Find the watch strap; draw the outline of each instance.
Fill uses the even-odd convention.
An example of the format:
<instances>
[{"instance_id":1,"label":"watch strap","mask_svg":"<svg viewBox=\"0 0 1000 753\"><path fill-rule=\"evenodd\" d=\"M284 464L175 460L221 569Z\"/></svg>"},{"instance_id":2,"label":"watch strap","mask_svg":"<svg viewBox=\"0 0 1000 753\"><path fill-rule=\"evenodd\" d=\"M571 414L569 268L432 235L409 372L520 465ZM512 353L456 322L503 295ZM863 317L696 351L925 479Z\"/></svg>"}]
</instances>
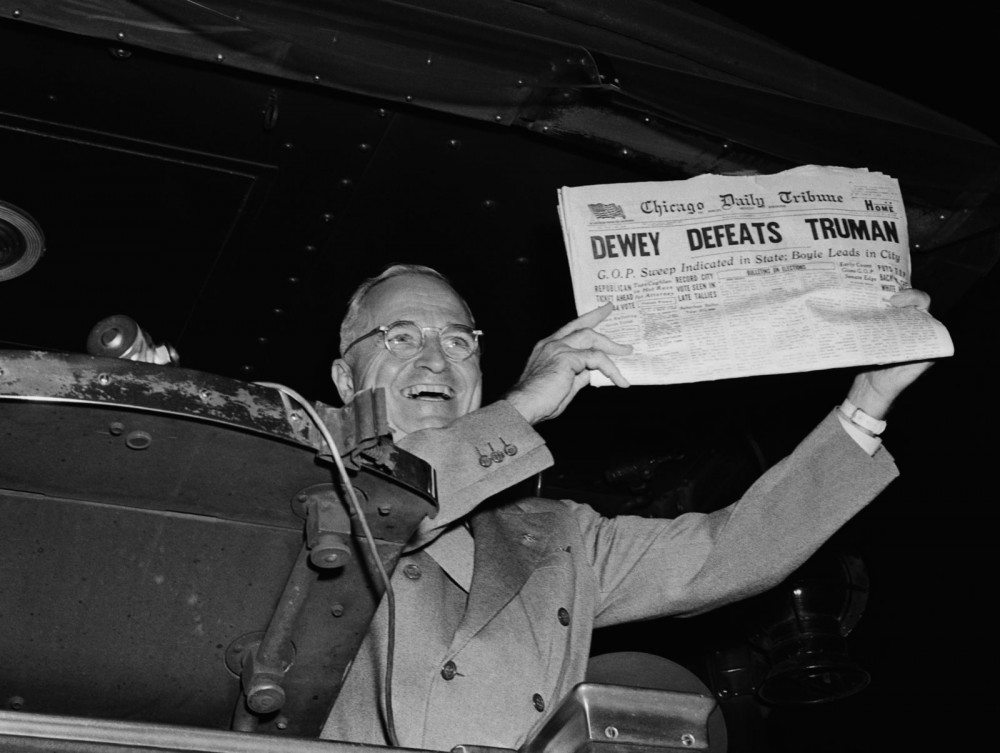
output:
<instances>
[{"instance_id":1,"label":"watch strap","mask_svg":"<svg viewBox=\"0 0 1000 753\"><path fill-rule=\"evenodd\" d=\"M849 399L845 399L839 407L841 414L851 423L860 429L872 436L879 436L885 429L887 425L886 421L881 419L877 419L868 414L853 404Z\"/></svg>"}]
</instances>

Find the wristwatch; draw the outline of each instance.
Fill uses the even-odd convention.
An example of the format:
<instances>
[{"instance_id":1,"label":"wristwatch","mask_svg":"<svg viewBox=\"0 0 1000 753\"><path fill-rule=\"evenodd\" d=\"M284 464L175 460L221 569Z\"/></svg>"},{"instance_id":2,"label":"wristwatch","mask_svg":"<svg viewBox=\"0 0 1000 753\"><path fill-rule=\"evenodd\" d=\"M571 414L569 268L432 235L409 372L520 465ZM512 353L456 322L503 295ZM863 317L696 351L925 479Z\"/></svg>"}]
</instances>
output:
<instances>
[{"instance_id":1,"label":"wristwatch","mask_svg":"<svg viewBox=\"0 0 1000 753\"><path fill-rule=\"evenodd\" d=\"M877 419L866 413L852 403L849 399L845 399L839 409L846 419L859 428L872 436L878 436L885 430L887 423L885 420Z\"/></svg>"}]
</instances>

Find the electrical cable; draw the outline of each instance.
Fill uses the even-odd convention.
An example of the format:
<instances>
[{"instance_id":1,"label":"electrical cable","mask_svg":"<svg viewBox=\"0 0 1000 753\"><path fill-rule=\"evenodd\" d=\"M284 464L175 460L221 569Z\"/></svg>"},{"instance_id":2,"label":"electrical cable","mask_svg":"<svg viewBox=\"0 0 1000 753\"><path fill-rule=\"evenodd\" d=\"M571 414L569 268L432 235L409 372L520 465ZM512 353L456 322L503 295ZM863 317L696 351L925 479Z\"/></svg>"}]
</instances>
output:
<instances>
[{"instance_id":1,"label":"electrical cable","mask_svg":"<svg viewBox=\"0 0 1000 753\"><path fill-rule=\"evenodd\" d=\"M384 701L386 713L386 732L390 745L396 748L400 747L395 729L392 702L392 684L395 635L395 598L389 577L385 570L378 552L376 544L365 515L358 501L337 447L330 432L313 406L294 390L281 384L269 382L256 382L253 384L274 389L298 403L316 426L330 450L342 483L362 529L372 559L384 586L387 610L387 650L384 687Z\"/></svg>"}]
</instances>

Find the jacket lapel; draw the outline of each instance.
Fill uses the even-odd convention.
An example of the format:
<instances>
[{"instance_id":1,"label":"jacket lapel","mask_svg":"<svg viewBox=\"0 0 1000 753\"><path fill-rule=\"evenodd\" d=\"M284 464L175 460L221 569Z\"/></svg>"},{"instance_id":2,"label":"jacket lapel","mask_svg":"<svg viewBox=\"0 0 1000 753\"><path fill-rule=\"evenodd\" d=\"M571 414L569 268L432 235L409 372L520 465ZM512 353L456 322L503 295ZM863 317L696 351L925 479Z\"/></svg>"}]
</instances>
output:
<instances>
[{"instance_id":1,"label":"jacket lapel","mask_svg":"<svg viewBox=\"0 0 1000 753\"><path fill-rule=\"evenodd\" d=\"M554 513L546 512L531 513L512 506L497 510L488 510L473 516L471 522L475 545L473 578L466 613L456 633L452 651L458 651L502 609L518 592L530 576L539 560L548 553L550 536L554 526Z\"/></svg>"}]
</instances>

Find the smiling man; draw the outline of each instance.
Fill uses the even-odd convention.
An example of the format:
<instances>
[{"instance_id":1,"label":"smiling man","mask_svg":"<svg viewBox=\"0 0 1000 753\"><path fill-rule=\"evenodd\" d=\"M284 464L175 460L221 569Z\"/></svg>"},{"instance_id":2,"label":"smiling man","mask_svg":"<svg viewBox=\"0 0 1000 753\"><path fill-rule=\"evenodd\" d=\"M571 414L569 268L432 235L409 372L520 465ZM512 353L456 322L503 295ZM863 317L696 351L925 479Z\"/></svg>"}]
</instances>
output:
<instances>
[{"instance_id":1,"label":"smiling man","mask_svg":"<svg viewBox=\"0 0 1000 753\"><path fill-rule=\"evenodd\" d=\"M352 298L341 329L342 357L333 363L333 380L345 402L362 390L378 386L386 389L388 419L396 439L421 429L443 427L481 406L481 378L478 349L479 330L475 330L471 313L444 278L428 268L399 265L361 287Z\"/></svg>"},{"instance_id":2,"label":"smiling man","mask_svg":"<svg viewBox=\"0 0 1000 753\"><path fill-rule=\"evenodd\" d=\"M397 265L362 284L351 300L341 330L341 357L333 364L333 379L345 402L365 388L384 387L395 442L437 469L439 513L423 521L392 575L397 626L391 658L386 601L382 602L346 678L321 736L351 742L446 750L465 744L517 749L536 731L567 693L585 677L593 628L632 620L696 614L758 593L782 581L898 474L878 435L891 403L929 364L907 364L858 374L843 405L831 411L791 455L766 472L738 502L710 514L689 513L672 520L620 516L607 520L585 505L534 497L520 498L504 492L552 464L552 457L531 425L560 415L597 369L622 388L627 386L612 359L631 350L593 330L612 310L608 305L578 317L536 345L518 383L498 402L481 408L480 334L466 304L443 276L426 266ZM908 290L892 299L894 305L928 306L928 297Z\"/></svg>"}]
</instances>

